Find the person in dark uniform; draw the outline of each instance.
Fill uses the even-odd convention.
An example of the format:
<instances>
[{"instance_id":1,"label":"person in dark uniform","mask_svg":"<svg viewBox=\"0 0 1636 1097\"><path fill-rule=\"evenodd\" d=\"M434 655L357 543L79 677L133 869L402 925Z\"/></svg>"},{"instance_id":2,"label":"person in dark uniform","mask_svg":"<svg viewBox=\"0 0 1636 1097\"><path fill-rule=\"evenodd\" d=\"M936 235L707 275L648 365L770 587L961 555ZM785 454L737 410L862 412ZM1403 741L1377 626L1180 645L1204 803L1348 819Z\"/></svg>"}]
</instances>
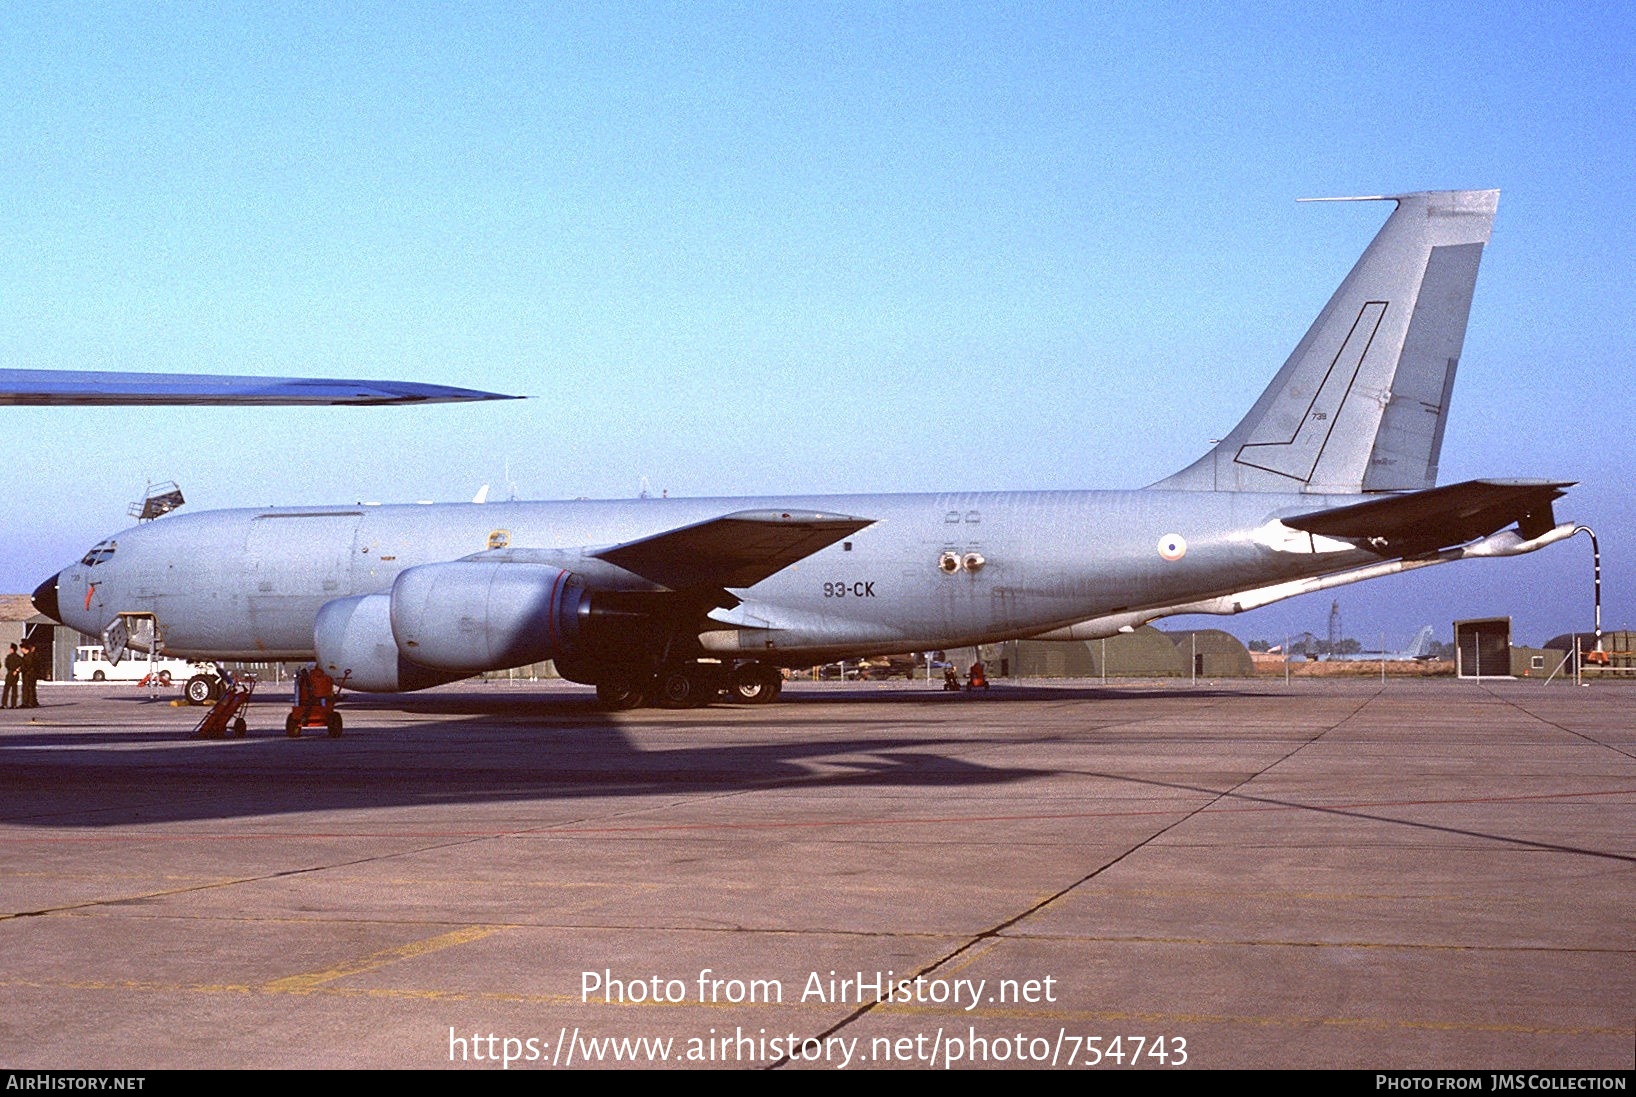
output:
<instances>
[{"instance_id":1,"label":"person in dark uniform","mask_svg":"<svg viewBox=\"0 0 1636 1097\"><path fill-rule=\"evenodd\" d=\"M0 708L17 708L19 703L20 678L24 660L16 643L12 643L4 661L4 689L0 696Z\"/></svg>"},{"instance_id":2,"label":"person in dark uniform","mask_svg":"<svg viewBox=\"0 0 1636 1097\"><path fill-rule=\"evenodd\" d=\"M36 689L37 683L44 675L44 655L30 639L23 642L21 674L22 682L22 696L21 707L30 708L39 707Z\"/></svg>"}]
</instances>

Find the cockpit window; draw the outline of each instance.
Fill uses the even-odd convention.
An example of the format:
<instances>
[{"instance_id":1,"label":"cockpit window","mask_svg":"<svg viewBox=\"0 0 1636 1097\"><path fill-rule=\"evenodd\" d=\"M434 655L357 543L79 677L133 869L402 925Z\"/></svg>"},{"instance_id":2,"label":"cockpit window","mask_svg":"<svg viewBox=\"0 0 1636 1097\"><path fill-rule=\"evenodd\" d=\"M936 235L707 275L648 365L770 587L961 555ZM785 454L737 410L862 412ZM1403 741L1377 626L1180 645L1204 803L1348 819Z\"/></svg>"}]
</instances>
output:
<instances>
[{"instance_id":1,"label":"cockpit window","mask_svg":"<svg viewBox=\"0 0 1636 1097\"><path fill-rule=\"evenodd\" d=\"M109 539L98 543L82 558L81 563L86 566L95 566L111 558L116 551L117 545L115 540Z\"/></svg>"}]
</instances>

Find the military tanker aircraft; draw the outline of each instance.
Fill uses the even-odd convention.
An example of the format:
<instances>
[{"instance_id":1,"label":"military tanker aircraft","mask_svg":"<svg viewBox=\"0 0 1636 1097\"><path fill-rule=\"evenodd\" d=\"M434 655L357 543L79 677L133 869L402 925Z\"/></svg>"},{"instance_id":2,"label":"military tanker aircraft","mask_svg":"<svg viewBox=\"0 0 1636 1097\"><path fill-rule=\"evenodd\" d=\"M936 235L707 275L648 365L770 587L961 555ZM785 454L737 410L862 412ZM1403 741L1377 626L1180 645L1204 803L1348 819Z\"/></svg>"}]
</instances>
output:
<instances>
[{"instance_id":1,"label":"military tanker aircraft","mask_svg":"<svg viewBox=\"0 0 1636 1097\"><path fill-rule=\"evenodd\" d=\"M774 700L783 668L889 651L948 649L1015 638L1080 640L1112 635L1169 614L1235 613L1310 591L1460 559L1525 554L1571 535L1574 525L1556 523L1552 504L1571 483L1547 480L1478 480L1436 487L1439 455L1481 253L1490 236L1498 191L1449 191L1376 196L1396 208L1245 418L1197 462L1142 490L997 492L241 509L164 517L110 537L37 588L34 603L50 617L93 635L142 614L158 647L182 659L316 660L352 690L409 691L551 658L564 678L594 686L607 708Z\"/></svg>"}]
</instances>

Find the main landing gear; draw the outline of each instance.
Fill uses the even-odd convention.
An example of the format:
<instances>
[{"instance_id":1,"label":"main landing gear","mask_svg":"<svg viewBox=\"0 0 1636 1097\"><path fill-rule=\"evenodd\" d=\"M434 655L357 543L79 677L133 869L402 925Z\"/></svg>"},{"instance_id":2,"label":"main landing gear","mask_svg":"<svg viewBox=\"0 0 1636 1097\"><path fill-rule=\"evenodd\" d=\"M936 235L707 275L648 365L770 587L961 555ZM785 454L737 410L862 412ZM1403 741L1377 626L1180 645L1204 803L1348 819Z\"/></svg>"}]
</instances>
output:
<instances>
[{"instance_id":1,"label":"main landing gear","mask_svg":"<svg viewBox=\"0 0 1636 1097\"><path fill-rule=\"evenodd\" d=\"M730 700L743 704L766 704L776 700L782 691L783 677L779 668L757 663L748 663L733 670L732 679L727 691Z\"/></svg>"},{"instance_id":2,"label":"main landing gear","mask_svg":"<svg viewBox=\"0 0 1636 1097\"><path fill-rule=\"evenodd\" d=\"M596 683L599 702L609 711L622 711L637 708L647 701L665 708L682 709L708 705L724 694L729 701L742 704L763 704L775 700L781 691L783 680L780 668L759 663L730 664L695 660L665 664L656 673L644 674L637 669L617 670L604 674Z\"/></svg>"}]
</instances>

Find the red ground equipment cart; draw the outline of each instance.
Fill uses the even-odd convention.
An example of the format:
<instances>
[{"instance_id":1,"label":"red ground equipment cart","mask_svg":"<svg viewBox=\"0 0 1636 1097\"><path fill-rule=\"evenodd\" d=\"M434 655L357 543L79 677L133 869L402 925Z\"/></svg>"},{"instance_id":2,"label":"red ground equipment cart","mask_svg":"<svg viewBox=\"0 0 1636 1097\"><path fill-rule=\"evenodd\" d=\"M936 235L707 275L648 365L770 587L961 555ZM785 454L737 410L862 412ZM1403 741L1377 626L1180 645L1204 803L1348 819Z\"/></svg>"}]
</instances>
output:
<instances>
[{"instance_id":1,"label":"red ground equipment cart","mask_svg":"<svg viewBox=\"0 0 1636 1097\"><path fill-rule=\"evenodd\" d=\"M335 709L339 685L319 665L297 671L295 678L295 702L286 721L286 734L292 738L300 737L304 729L324 729L332 739L342 736L342 717Z\"/></svg>"},{"instance_id":2,"label":"red ground equipment cart","mask_svg":"<svg viewBox=\"0 0 1636 1097\"><path fill-rule=\"evenodd\" d=\"M244 713L254 692L257 680L254 675L242 674L233 675L223 673L223 692L199 722L195 730L196 737L217 739L226 737L229 733L237 737L244 737L247 731L247 723Z\"/></svg>"}]
</instances>

